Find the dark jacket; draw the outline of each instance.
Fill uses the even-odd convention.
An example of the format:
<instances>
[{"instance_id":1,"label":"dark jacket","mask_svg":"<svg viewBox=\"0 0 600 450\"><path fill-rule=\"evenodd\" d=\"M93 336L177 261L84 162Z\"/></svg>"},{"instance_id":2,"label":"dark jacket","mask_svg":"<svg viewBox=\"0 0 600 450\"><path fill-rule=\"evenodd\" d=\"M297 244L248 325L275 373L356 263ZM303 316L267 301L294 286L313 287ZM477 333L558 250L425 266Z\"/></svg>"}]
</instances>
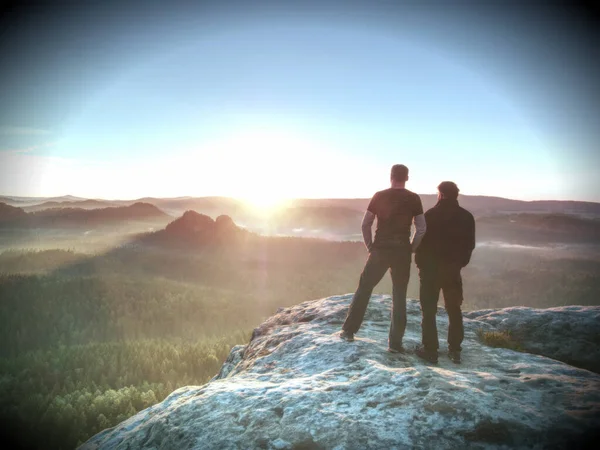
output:
<instances>
[{"instance_id":1,"label":"dark jacket","mask_svg":"<svg viewBox=\"0 0 600 450\"><path fill-rule=\"evenodd\" d=\"M472 214L466 210L460 207L457 200L441 199L436 205L425 213L427 229L424 237L416 251L415 262L419 268L432 264L445 263L459 264L462 268L469 263L475 244L475 222Z\"/></svg>"}]
</instances>

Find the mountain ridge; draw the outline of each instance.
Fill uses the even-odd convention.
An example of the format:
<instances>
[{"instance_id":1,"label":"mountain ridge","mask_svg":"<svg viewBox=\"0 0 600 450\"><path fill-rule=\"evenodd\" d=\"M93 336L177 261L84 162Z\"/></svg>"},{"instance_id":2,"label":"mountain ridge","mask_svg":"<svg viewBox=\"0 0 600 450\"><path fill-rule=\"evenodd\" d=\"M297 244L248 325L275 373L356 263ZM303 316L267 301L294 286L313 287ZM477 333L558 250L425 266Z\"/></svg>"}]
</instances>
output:
<instances>
[{"instance_id":1,"label":"mountain ridge","mask_svg":"<svg viewBox=\"0 0 600 450\"><path fill-rule=\"evenodd\" d=\"M27 212L22 208L0 203L0 226L17 228L79 226L102 225L107 223L131 220L164 219L170 217L153 204L139 202L126 206L115 206L95 209L73 208L50 208L31 212Z\"/></svg>"},{"instance_id":2,"label":"mountain ridge","mask_svg":"<svg viewBox=\"0 0 600 450\"><path fill-rule=\"evenodd\" d=\"M13 202L22 204L27 202L29 207L38 206L49 201L60 203L67 207L69 203L93 200L102 204L127 205L139 202L153 203L158 207L175 208L180 210L199 209L206 206L217 207L233 207L242 208L247 207L243 201L232 197L216 196L194 197L185 196L172 198L144 197L135 200L101 199L86 199L72 196L62 197L21 197L1 196L0 201L9 204ZM600 202L569 200L520 200L494 196L466 195L460 194L459 201L465 208L483 212L491 209L496 211L519 212L531 211L600 214ZM325 207L334 205L364 211L371 198L301 198L289 200L289 205ZM434 205L437 200L437 194L420 194L425 209Z\"/></svg>"}]
</instances>

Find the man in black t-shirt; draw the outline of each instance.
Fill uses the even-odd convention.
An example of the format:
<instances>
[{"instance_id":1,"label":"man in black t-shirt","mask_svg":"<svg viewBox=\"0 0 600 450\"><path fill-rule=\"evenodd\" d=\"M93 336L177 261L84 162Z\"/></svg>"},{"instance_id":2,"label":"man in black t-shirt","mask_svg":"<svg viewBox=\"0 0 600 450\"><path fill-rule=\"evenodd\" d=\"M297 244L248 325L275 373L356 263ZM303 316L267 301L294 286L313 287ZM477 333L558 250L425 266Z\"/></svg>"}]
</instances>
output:
<instances>
[{"instance_id":1,"label":"man in black t-shirt","mask_svg":"<svg viewBox=\"0 0 600 450\"><path fill-rule=\"evenodd\" d=\"M408 167L398 164L391 168L391 188L375 193L363 218L362 231L364 242L369 252L369 256L361 275L358 288L353 297L340 337L348 341L352 341L362 322L373 290L390 268L393 286L392 315L387 349L392 352L404 352L402 341L406 325L406 294L410 273L411 256L418 246L420 241L426 230L422 204L419 196L405 188L405 184L408 179ZM377 218L377 227L374 242L372 238L372 227L375 217ZM410 230L413 221L416 229L415 235L410 240Z\"/></svg>"}]
</instances>

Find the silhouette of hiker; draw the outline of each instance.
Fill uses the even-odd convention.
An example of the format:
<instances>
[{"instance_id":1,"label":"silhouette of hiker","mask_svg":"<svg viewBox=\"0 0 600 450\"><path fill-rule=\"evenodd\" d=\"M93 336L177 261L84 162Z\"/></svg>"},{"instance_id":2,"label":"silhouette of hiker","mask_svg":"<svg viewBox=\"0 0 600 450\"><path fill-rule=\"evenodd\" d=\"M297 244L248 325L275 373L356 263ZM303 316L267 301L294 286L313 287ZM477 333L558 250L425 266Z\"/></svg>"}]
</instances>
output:
<instances>
[{"instance_id":1,"label":"silhouette of hiker","mask_svg":"<svg viewBox=\"0 0 600 450\"><path fill-rule=\"evenodd\" d=\"M353 297L340 337L348 341L354 341L354 335L360 328L373 289L381 280L389 268L393 285L391 324L388 342L388 350L392 352L404 352L402 341L406 325L406 294L409 278L412 252L417 248L426 228L420 196L404 188L408 177L408 167L396 163L391 170L391 188L376 193L370 201L362 223L362 231L364 242L369 252L367 261L360 277L358 288ZM374 242L372 238L372 227L375 217L377 217L377 227ZM416 230L411 243L410 230L414 220Z\"/></svg>"},{"instance_id":2,"label":"silhouette of hiker","mask_svg":"<svg viewBox=\"0 0 600 450\"><path fill-rule=\"evenodd\" d=\"M448 342L448 355L454 363L461 363L461 344L464 336L461 306L463 299L461 269L469 263L475 244L475 222L472 214L459 206L457 198L459 190L455 183L445 180L438 187L438 203L425 213L427 230L415 255L415 261L419 269L420 285L420 300L422 312L422 345L415 352L419 357L433 363L437 362L439 345L436 324L436 315L440 289L443 291L445 306L449 319Z\"/></svg>"}]
</instances>

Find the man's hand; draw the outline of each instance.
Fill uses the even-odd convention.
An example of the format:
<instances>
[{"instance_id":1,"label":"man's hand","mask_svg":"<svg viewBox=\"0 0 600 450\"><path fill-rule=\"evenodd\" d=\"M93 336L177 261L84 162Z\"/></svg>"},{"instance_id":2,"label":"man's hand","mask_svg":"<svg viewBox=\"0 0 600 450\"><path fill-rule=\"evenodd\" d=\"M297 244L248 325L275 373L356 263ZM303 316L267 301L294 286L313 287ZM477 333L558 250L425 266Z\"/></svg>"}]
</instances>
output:
<instances>
[{"instance_id":1,"label":"man's hand","mask_svg":"<svg viewBox=\"0 0 600 450\"><path fill-rule=\"evenodd\" d=\"M364 215L361 228L362 228L362 232L364 243L370 253L373 244L372 237L372 226L374 222L375 218L375 214L367 210Z\"/></svg>"}]
</instances>

